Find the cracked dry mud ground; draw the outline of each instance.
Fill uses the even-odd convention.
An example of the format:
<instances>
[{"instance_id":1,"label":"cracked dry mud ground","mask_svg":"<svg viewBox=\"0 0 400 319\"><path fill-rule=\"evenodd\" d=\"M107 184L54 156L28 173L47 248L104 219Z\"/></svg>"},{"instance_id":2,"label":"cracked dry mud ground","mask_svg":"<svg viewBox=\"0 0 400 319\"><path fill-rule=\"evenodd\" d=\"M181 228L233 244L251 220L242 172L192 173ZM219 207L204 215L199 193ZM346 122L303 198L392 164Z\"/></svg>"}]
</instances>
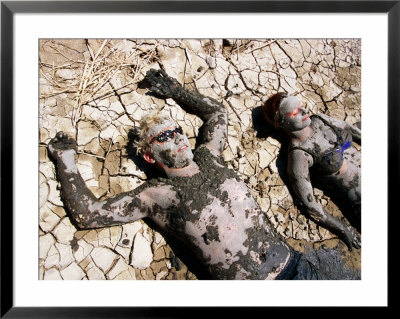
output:
<instances>
[{"instance_id":1,"label":"cracked dry mud ground","mask_svg":"<svg viewBox=\"0 0 400 319\"><path fill-rule=\"evenodd\" d=\"M224 154L225 162L238 173L248 185L273 226L298 250L322 245L333 246L340 244L336 237L300 214L294 203L285 175L284 139L257 119L260 105L272 94L281 91L299 94L311 113L323 113L353 123L361 120L361 41L357 39L292 39L238 40L234 39L170 40L107 40L101 39L83 40L46 40L39 42L40 93L39 110L40 127L39 162L40 201L39 220L39 279L50 279L203 279L204 274L188 256L184 249L169 236L158 232L149 222L140 220L126 225L92 230L78 231L70 220L61 200L53 163L49 160L46 147L51 138L59 131L63 131L76 139L78 144L78 167L90 190L98 197L103 199L136 187L148 178L139 161L131 159L128 144L130 130L138 125L138 120L151 109L162 108L170 112L187 134L193 148L201 120L185 112L171 100L158 99L145 94L147 90L138 84L148 69L163 67L169 75L175 77L188 88L221 101L229 112L228 142ZM315 189L316 197L331 214L342 218L342 214L335 203L319 189ZM360 267L360 249L351 253L351 261Z\"/></svg>"}]
</instances>

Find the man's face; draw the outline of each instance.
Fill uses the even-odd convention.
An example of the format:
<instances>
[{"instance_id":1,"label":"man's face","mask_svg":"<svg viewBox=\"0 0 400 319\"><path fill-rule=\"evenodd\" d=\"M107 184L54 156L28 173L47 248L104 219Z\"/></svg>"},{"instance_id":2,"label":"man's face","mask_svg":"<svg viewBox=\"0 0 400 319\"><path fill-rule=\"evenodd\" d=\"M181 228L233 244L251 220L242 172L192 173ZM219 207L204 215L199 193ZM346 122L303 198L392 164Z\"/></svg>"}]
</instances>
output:
<instances>
[{"instance_id":1,"label":"man's face","mask_svg":"<svg viewBox=\"0 0 400 319\"><path fill-rule=\"evenodd\" d=\"M311 124L311 120L302 102L296 97L292 96L287 96L289 97L284 98L281 103L279 109L280 114L282 119L282 124L283 128L287 131L295 131L303 129Z\"/></svg>"},{"instance_id":2,"label":"man's face","mask_svg":"<svg viewBox=\"0 0 400 319\"><path fill-rule=\"evenodd\" d=\"M163 123L152 126L148 132L147 135L148 142L150 146L150 152L156 163L172 168L182 168L187 166L193 161L193 156L188 139L184 133L183 135L182 129L171 120L165 120Z\"/></svg>"}]
</instances>

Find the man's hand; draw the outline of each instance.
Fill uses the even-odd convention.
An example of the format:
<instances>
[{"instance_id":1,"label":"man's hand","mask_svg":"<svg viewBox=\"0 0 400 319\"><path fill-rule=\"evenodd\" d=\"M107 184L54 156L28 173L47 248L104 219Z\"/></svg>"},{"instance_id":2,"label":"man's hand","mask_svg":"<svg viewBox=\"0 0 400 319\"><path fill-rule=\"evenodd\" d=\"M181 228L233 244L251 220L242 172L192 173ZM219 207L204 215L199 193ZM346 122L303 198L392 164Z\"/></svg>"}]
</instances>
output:
<instances>
[{"instance_id":1,"label":"man's hand","mask_svg":"<svg viewBox=\"0 0 400 319\"><path fill-rule=\"evenodd\" d=\"M181 87L180 83L175 79L168 76L165 71L161 70L150 69L146 74L144 80L148 82L152 86L150 86L149 90L163 98L173 98L178 89Z\"/></svg>"},{"instance_id":2,"label":"man's hand","mask_svg":"<svg viewBox=\"0 0 400 319\"><path fill-rule=\"evenodd\" d=\"M351 226L345 226L341 237L348 247L350 251L351 251L353 247L357 249L361 248L361 239L356 230Z\"/></svg>"},{"instance_id":3,"label":"man's hand","mask_svg":"<svg viewBox=\"0 0 400 319\"><path fill-rule=\"evenodd\" d=\"M49 142L48 147L49 154L55 159L57 160L62 157L62 153L68 150L72 150L76 152L77 148L77 147L76 143L74 139L70 138L63 132L58 132L54 138Z\"/></svg>"}]
</instances>

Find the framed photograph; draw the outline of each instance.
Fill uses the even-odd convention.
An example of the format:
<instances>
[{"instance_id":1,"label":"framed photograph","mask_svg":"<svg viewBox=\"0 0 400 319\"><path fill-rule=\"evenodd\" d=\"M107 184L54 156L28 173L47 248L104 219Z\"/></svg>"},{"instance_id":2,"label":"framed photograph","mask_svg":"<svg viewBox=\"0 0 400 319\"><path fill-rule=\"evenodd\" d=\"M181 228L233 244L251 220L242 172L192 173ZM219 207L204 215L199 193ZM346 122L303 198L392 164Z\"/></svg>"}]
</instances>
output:
<instances>
[{"instance_id":1,"label":"framed photograph","mask_svg":"<svg viewBox=\"0 0 400 319\"><path fill-rule=\"evenodd\" d=\"M398 167L399 13L399 1L82 1L76 2L6 1L1 3L1 101L1 317L187 317L192 311L221 315L228 310L248 312L260 307L286 307L297 311L311 307L389 307L388 253L389 212L395 208L393 186L398 180ZM316 169L321 153L335 171L317 181L311 169L301 184L291 155L294 149ZM303 142L299 132L314 132L316 143ZM336 198L338 189L349 195L348 199ZM190 250L172 235L189 242ZM316 205L313 214L307 214L308 205ZM324 279L320 280L263 280L259 279Z\"/></svg>"}]
</instances>

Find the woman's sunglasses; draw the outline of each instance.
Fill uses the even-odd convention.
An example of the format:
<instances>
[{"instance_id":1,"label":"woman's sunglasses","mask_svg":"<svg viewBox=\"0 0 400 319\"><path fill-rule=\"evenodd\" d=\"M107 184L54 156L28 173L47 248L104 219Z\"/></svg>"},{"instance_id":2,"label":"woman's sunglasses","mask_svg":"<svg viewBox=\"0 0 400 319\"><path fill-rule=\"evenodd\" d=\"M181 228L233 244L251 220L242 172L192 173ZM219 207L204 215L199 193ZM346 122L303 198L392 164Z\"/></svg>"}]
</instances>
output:
<instances>
[{"instance_id":1,"label":"woman's sunglasses","mask_svg":"<svg viewBox=\"0 0 400 319\"><path fill-rule=\"evenodd\" d=\"M182 134L183 132L181 127L179 126L173 130L167 130L161 133L157 136L152 138L149 143L150 145L156 141L160 143L163 143L170 140L175 137L176 133Z\"/></svg>"}]
</instances>

